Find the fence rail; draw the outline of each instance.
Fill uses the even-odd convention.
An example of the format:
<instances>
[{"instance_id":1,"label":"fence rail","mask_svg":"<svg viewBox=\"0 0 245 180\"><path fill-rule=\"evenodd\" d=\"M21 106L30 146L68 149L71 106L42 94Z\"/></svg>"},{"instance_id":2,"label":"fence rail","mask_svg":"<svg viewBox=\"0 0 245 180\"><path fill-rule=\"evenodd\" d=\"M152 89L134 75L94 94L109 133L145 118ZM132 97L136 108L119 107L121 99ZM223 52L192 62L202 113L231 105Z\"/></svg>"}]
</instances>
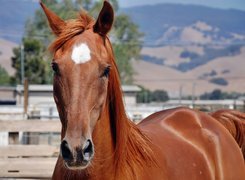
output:
<instances>
[{"instance_id":1,"label":"fence rail","mask_svg":"<svg viewBox=\"0 0 245 180\"><path fill-rule=\"evenodd\" d=\"M17 143L5 146L0 146L0 178L25 178L50 179L59 153L59 147L50 145L25 145ZM58 133L61 129L61 125L59 121L55 120L49 120L45 121L39 120L33 120L1 121L0 119L0 132L8 132L10 136L12 132L17 133L21 132L36 133L38 132L43 133Z\"/></svg>"},{"instance_id":2,"label":"fence rail","mask_svg":"<svg viewBox=\"0 0 245 180\"><path fill-rule=\"evenodd\" d=\"M7 121L1 121L0 119L0 132L60 132L61 130L61 124L59 121L55 120L25 120Z\"/></svg>"},{"instance_id":3,"label":"fence rail","mask_svg":"<svg viewBox=\"0 0 245 180\"><path fill-rule=\"evenodd\" d=\"M0 177L3 178L28 178L47 179L51 179L52 174L55 164L57 158L52 157L54 158L17 158L1 159L0 164Z\"/></svg>"}]
</instances>

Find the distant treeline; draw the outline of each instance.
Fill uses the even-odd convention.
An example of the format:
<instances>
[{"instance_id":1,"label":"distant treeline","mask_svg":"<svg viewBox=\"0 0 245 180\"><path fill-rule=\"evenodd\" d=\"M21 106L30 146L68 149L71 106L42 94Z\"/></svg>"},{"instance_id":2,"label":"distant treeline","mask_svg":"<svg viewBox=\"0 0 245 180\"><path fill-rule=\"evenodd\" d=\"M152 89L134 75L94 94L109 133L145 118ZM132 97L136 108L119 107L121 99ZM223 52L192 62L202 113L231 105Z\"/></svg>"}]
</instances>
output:
<instances>
[{"instance_id":1,"label":"distant treeline","mask_svg":"<svg viewBox=\"0 0 245 180\"><path fill-rule=\"evenodd\" d=\"M142 89L137 95L137 103L142 103L159 102L165 102L169 100L169 98L168 93L164 90L159 90L151 91L146 89L142 87Z\"/></svg>"},{"instance_id":2,"label":"distant treeline","mask_svg":"<svg viewBox=\"0 0 245 180\"><path fill-rule=\"evenodd\" d=\"M142 87L142 89L137 95L137 103L142 103L161 102L165 102L169 100L170 98L166 90L159 90L151 91ZM219 89L216 89L211 92L207 92L203 94L198 97L194 97L195 99L208 100L218 100L233 99L237 99L240 97L245 96L245 93L231 92L232 93L223 92ZM184 100L192 100L193 97L191 96L184 96L180 98Z\"/></svg>"}]
</instances>

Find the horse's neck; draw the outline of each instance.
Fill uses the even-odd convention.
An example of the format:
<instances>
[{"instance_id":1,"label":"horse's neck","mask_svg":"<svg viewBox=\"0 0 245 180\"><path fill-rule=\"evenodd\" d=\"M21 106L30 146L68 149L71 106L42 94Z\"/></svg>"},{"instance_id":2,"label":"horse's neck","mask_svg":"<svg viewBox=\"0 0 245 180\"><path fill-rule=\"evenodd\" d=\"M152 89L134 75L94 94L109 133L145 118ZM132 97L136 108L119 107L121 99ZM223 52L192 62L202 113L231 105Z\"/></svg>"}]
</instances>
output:
<instances>
[{"instance_id":1,"label":"horse's neck","mask_svg":"<svg viewBox=\"0 0 245 180\"><path fill-rule=\"evenodd\" d=\"M124 179L131 179L126 177L127 175L122 172L122 168L126 169L125 159L126 157L121 157L125 154L129 154L127 152L129 149L125 143L120 145L118 150L118 144L121 143L121 138L117 136L117 128L112 125L112 121L118 121L118 119L110 119L109 110L107 109L98 122L94 130L93 135L94 142L95 146L95 156L93 160L93 163L89 171L92 178L97 176L96 180L97 179L121 179L120 176ZM128 137L130 127L121 127L119 131L124 128L128 128L123 135L125 139L124 142L127 142L126 138ZM121 119L121 121L129 121L126 119ZM130 159L127 159L127 162L130 162ZM100 175L103 177L98 177ZM124 151L124 153L121 152ZM134 155L137 156L137 154Z\"/></svg>"},{"instance_id":2,"label":"horse's neck","mask_svg":"<svg viewBox=\"0 0 245 180\"><path fill-rule=\"evenodd\" d=\"M95 157L93 161L91 174L92 173L97 176L100 174L104 176L98 179L139 179L138 174L142 174L142 170L146 167L154 162L153 155L147 138L136 126L136 125L127 119L126 115L118 119L110 119L109 113L105 113L105 116L100 119L97 124L93 135L95 146L96 151ZM113 126L111 122L116 122L114 121L120 122L119 126ZM106 174L110 177L105 178Z\"/></svg>"},{"instance_id":3,"label":"horse's neck","mask_svg":"<svg viewBox=\"0 0 245 180\"><path fill-rule=\"evenodd\" d=\"M111 134L110 120L109 120L108 116L105 117L99 120L94 131L93 137L94 139L95 147L97 150L96 152L98 156L95 160L97 163L97 160L100 161L112 161L113 159L114 151L114 147L113 138ZM97 159L98 157L100 159Z\"/></svg>"}]
</instances>

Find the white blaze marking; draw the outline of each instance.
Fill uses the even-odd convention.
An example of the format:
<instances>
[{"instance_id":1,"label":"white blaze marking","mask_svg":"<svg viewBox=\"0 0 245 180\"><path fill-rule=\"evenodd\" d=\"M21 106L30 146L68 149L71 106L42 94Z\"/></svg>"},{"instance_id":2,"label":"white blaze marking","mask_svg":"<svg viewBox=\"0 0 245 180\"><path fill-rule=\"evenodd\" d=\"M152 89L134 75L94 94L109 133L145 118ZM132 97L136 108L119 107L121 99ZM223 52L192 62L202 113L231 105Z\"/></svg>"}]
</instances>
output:
<instances>
[{"instance_id":1,"label":"white blaze marking","mask_svg":"<svg viewBox=\"0 0 245 180\"><path fill-rule=\"evenodd\" d=\"M71 57L73 61L77 64L85 63L91 60L90 50L88 46L86 45L88 44L82 43L78 45L76 45L74 46L72 51L72 55Z\"/></svg>"}]
</instances>

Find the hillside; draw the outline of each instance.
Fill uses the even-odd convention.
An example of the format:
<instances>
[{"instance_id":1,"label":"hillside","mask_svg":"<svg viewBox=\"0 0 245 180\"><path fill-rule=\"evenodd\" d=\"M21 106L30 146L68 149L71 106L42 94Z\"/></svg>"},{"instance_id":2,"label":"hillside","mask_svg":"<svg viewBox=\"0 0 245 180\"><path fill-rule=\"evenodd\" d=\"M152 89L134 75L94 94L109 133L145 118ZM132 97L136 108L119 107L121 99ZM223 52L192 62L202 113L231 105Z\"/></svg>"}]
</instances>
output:
<instances>
[{"instance_id":1,"label":"hillside","mask_svg":"<svg viewBox=\"0 0 245 180\"><path fill-rule=\"evenodd\" d=\"M13 56L13 52L12 49L18 46L17 45L17 44L10 41L4 40L5 39L0 39L0 65L7 70L7 71L9 75L14 75L15 71L12 67L11 64L11 57Z\"/></svg>"},{"instance_id":2,"label":"hillside","mask_svg":"<svg viewBox=\"0 0 245 180\"><path fill-rule=\"evenodd\" d=\"M193 86L197 95L217 89L229 92L235 91L240 92L245 92L245 87L244 83L245 77L245 71L243 67L245 66L245 12L237 10L224 10L193 5L158 4L154 6L145 6L123 9L124 12L130 15L133 20L138 24L141 30L145 33L144 46L141 52L140 60L133 63L136 74L134 78L136 83L152 90L161 89L167 90L170 95L177 97L181 88L183 96L192 94Z\"/></svg>"},{"instance_id":3,"label":"hillside","mask_svg":"<svg viewBox=\"0 0 245 180\"><path fill-rule=\"evenodd\" d=\"M224 10L194 5L159 4L152 6L143 6L125 9L122 11L130 15L133 20L145 34L144 45L145 48L143 49L141 59L157 64L161 64L178 70L184 72L194 69L218 58L225 57L232 57L241 53L241 49L245 44L245 25L244 21L245 17L245 11L235 10Z\"/></svg>"},{"instance_id":4,"label":"hillside","mask_svg":"<svg viewBox=\"0 0 245 180\"><path fill-rule=\"evenodd\" d=\"M133 66L136 72L134 79L136 83L145 87L151 90L162 89L167 90L169 94L173 97L178 97L181 86L182 88L182 93L184 96L191 95L192 93L193 86L195 86L195 94L198 95L202 94L206 92L210 92L216 89L220 89L227 92L245 92L245 69L244 71L245 63L245 47L243 47L240 54L232 57L223 57L217 58L205 64L187 72L182 72L172 68L162 65L157 65L153 63L145 61L140 60L134 61ZM227 83L227 85L221 85L211 82L212 79L216 79L219 78L224 79ZM163 48L159 48L158 51L162 50L164 52L168 51L171 47L165 47ZM173 51L180 51L181 49L173 47ZM141 51L148 51L150 50L145 48ZM169 53L173 58L173 53Z\"/></svg>"},{"instance_id":5,"label":"hillside","mask_svg":"<svg viewBox=\"0 0 245 180\"><path fill-rule=\"evenodd\" d=\"M244 42L245 29L245 25L244 21L245 17L245 11L236 10L232 9L228 10L212 8L203 6L193 5L169 4L158 4L156 5L149 5L123 9L122 12L130 15L134 22L136 22L139 26L141 31L145 33L145 46L160 46L173 43L174 44L181 44L190 43L192 39L186 34L192 33L192 35L197 37L200 36L200 33L204 33L206 37L201 37L204 39L198 39L207 42L207 37L211 36L214 41L225 42L226 39L231 39L235 42L241 42L239 36L242 36L242 42ZM202 43L204 42L198 41Z\"/></svg>"}]
</instances>

